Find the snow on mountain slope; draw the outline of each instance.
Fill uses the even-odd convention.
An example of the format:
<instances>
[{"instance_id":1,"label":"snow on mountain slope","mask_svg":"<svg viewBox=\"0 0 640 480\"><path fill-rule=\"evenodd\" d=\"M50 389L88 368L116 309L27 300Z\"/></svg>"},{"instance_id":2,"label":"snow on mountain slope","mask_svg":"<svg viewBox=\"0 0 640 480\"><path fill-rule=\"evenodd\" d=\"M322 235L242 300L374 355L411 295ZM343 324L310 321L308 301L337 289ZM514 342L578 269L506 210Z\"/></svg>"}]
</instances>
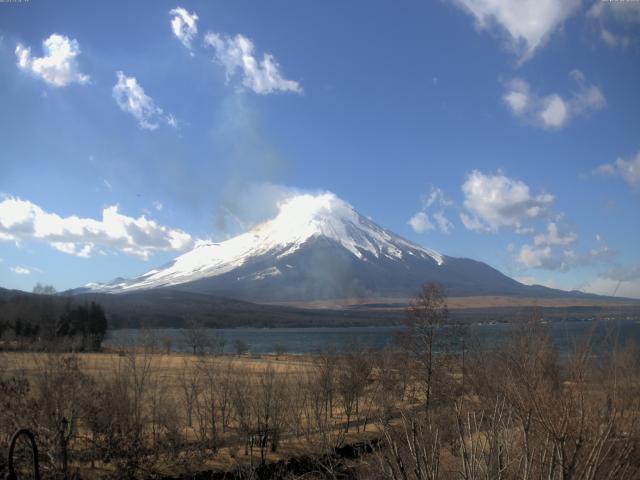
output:
<instances>
[{"instance_id":1,"label":"snow on mountain slope","mask_svg":"<svg viewBox=\"0 0 640 480\"><path fill-rule=\"evenodd\" d=\"M166 266L152 270L132 280L120 280L107 284L90 284L85 287L94 291L115 293L178 285L225 274L245 265L253 259L269 255L279 260L291 255L312 239L321 238L336 242L358 259L366 262L369 255L377 259L387 259L399 261L409 256L431 261L440 266L445 263L445 257L434 251L411 243L382 228L358 213L348 204L330 192L317 195L304 194L292 197L280 204L277 216L245 233L225 241L217 243L201 243L192 250L178 257ZM256 272L251 277L255 280L281 275L279 269L272 267L264 271Z\"/></svg>"}]
</instances>

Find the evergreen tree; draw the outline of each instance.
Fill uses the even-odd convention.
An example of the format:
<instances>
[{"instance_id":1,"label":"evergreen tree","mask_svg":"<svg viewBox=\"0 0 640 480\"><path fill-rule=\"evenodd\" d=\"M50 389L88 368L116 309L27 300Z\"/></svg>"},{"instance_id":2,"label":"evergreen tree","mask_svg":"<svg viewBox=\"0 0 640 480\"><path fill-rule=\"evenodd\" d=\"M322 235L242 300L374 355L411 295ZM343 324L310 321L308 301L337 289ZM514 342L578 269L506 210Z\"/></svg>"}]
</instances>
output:
<instances>
[{"instance_id":1,"label":"evergreen tree","mask_svg":"<svg viewBox=\"0 0 640 480\"><path fill-rule=\"evenodd\" d=\"M106 334L107 328L107 319L103 307L95 302L91 302L88 318L89 319L88 328L88 332L90 336L92 344L91 347L96 350L100 349L103 340Z\"/></svg>"}]
</instances>

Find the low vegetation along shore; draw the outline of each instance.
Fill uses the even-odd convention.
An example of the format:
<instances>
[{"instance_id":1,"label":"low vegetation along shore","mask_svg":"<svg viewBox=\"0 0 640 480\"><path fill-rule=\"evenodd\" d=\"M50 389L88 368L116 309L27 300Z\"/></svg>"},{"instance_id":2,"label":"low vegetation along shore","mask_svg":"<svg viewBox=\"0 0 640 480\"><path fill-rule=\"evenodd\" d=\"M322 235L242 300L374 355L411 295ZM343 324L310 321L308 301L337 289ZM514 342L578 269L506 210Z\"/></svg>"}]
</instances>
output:
<instances>
[{"instance_id":1,"label":"low vegetation along shore","mask_svg":"<svg viewBox=\"0 0 640 480\"><path fill-rule=\"evenodd\" d=\"M437 287L426 287L411 305L407 317L407 332L396 348L374 351L355 347L346 352L326 351L306 356L270 355L262 356L161 353L155 349L75 354L65 349L35 352L13 351L0 353L0 439L5 445L16 428L27 428L34 432L40 452L40 467L44 478L347 478L378 479L632 479L640 477L640 358L635 345L616 346L615 331L596 345L588 335L563 357L555 349L544 324L534 317L515 329L510 340L489 351L466 339L464 350L447 350L452 343L437 327L449 320L445 301ZM18 472L31 470L30 449L20 441L15 456ZM463 330L448 329L449 335L465 335ZM1 459L0 474L4 476L8 465Z\"/></svg>"}]
</instances>

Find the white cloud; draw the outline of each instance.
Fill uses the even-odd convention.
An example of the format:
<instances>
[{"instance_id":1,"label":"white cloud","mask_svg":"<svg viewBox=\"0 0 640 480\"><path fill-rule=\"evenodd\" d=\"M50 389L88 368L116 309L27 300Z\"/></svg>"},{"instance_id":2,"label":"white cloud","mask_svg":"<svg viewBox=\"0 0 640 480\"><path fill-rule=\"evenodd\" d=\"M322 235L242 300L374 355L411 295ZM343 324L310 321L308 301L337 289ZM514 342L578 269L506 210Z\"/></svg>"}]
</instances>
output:
<instances>
[{"instance_id":1,"label":"white cloud","mask_svg":"<svg viewBox=\"0 0 640 480\"><path fill-rule=\"evenodd\" d=\"M18 243L25 240L34 239L48 242L54 248L65 253L87 258L96 249L106 249L147 258L153 253L159 251L181 251L192 247L195 241L189 234L181 230L169 228L143 216L132 218L119 213L118 206L110 206L103 209L102 219L82 218L74 215L66 217L62 217L54 213L49 213L31 202L13 197L6 197L0 203L0 239L12 240Z\"/></svg>"},{"instance_id":2,"label":"white cloud","mask_svg":"<svg viewBox=\"0 0 640 480\"><path fill-rule=\"evenodd\" d=\"M535 235L533 239L533 245L524 244L515 259L522 267L548 270L567 271L575 267L593 265L597 263L610 260L615 254L601 235L596 235L597 246L581 253L570 248L578 239L578 235L573 232L562 232L555 222L550 222L547 227L547 232Z\"/></svg>"},{"instance_id":3,"label":"white cloud","mask_svg":"<svg viewBox=\"0 0 640 480\"><path fill-rule=\"evenodd\" d=\"M461 219L466 228L472 230L481 230L494 232L503 227L508 227L519 230L526 221L545 216L555 197L548 193L532 194L528 185L521 181L509 178L500 172L496 174L485 174L475 169L467 178L462 186L462 190L465 198L464 206L467 211L461 214Z\"/></svg>"},{"instance_id":4,"label":"white cloud","mask_svg":"<svg viewBox=\"0 0 640 480\"><path fill-rule=\"evenodd\" d=\"M135 77L128 77L121 71L116 72L117 82L114 86L112 91L114 99L122 111L132 114L141 128L152 130L157 129L162 121L175 128L177 124L174 117L170 114L165 116L163 110L155 104L154 100L145 94L144 90L138 83Z\"/></svg>"},{"instance_id":5,"label":"white cloud","mask_svg":"<svg viewBox=\"0 0 640 480\"><path fill-rule=\"evenodd\" d=\"M506 83L506 89L502 99L516 117L522 118L533 125L548 129L554 130L562 128L573 118L603 109L606 105L606 99L598 87L587 82L583 73L579 70L572 70L571 75L576 82L577 88L566 98L556 93L540 96L533 92L529 84L521 78L515 78Z\"/></svg>"},{"instance_id":6,"label":"white cloud","mask_svg":"<svg viewBox=\"0 0 640 480\"><path fill-rule=\"evenodd\" d=\"M627 160L620 158L616 159L615 162L601 165L592 172L595 174L614 176L619 176L623 178L626 183L635 188L640 188L640 150L633 159Z\"/></svg>"},{"instance_id":7,"label":"white cloud","mask_svg":"<svg viewBox=\"0 0 640 480\"><path fill-rule=\"evenodd\" d=\"M32 273L30 269L24 267L18 266L14 266L16 267L11 267L10 270L14 273L18 275L29 275Z\"/></svg>"},{"instance_id":8,"label":"white cloud","mask_svg":"<svg viewBox=\"0 0 640 480\"><path fill-rule=\"evenodd\" d=\"M522 246L516 258L518 263L527 268L531 268L549 270L566 271L576 264L579 260L575 252L567 247L577 241L577 234L572 232L564 233L559 232L556 223L552 222L548 224L546 233L538 234L533 237L533 245L526 244Z\"/></svg>"},{"instance_id":9,"label":"white cloud","mask_svg":"<svg viewBox=\"0 0 640 480\"><path fill-rule=\"evenodd\" d=\"M504 94L503 99L511 109L515 115L519 115L523 114L530 109L531 98L530 87L528 83L523 80L518 78L513 78L509 84L509 90Z\"/></svg>"},{"instance_id":10,"label":"white cloud","mask_svg":"<svg viewBox=\"0 0 640 480\"><path fill-rule=\"evenodd\" d=\"M71 83L87 84L91 77L80 72L76 57L81 53L78 41L55 33L43 41L43 57L32 57L31 49L19 43L16 47L17 64L20 69L27 71L51 85L58 87L63 87Z\"/></svg>"},{"instance_id":11,"label":"white cloud","mask_svg":"<svg viewBox=\"0 0 640 480\"><path fill-rule=\"evenodd\" d=\"M539 111L539 116L544 126L551 128L560 128L565 124L568 118L568 109L564 100L558 94L553 94L542 99L543 108Z\"/></svg>"},{"instance_id":12,"label":"white cloud","mask_svg":"<svg viewBox=\"0 0 640 480\"><path fill-rule=\"evenodd\" d=\"M162 211L164 207L164 206L161 202L157 201L153 201L152 203L154 208L158 211Z\"/></svg>"},{"instance_id":13,"label":"white cloud","mask_svg":"<svg viewBox=\"0 0 640 480\"><path fill-rule=\"evenodd\" d=\"M177 39L193 54L191 51L193 39L197 36L198 31L197 26L197 22L199 18L194 12L190 13L185 9L181 7L177 7L169 12L171 16L172 14L171 25L172 30Z\"/></svg>"},{"instance_id":14,"label":"white cloud","mask_svg":"<svg viewBox=\"0 0 640 480\"><path fill-rule=\"evenodd\" d=\"M84 258L89 258L93 248L92 244L85 244L83 245L72 242L51 242L51 246L57 250L68 254L73 255Z\"/></svg>"},{"instance_id":15,"label":"white cloud","mask_svg":"<svg viewBox=\"0 0 640 480\"><path fill-rule=\"evenodd\" d=\"M530 245L526 244L521 247L520 251L516 257L516 261L524 267L528 268L566 272L574 266L579 263L580 259L572 249L559 249L550 244L546 244Z\"/></svg>"},{"instance_id":16,"label":"white cloud","mask_svg":"<svg viewBox=\"0 0 640 480\"><path fill-rule=\"evenodd\" d=\"M534 240L534 245L538 246L553 245L567 246L576 242L578 238L577 234L573 232L562 232L560 231L556 222L550 222L547 226L547 232L535 235Z\"/></svg>"},{"instance_id":17,"label":"white cloud","mask_svg":"<svg viewBox=\"0 0 640 480\"><path fill-rule=\"evenodd\" d=\"M435 226L431 222L428 215L424 212L420 211L410 218L408 223L413 229L417 233L423 233L430 230L434 230Z\"/></svg>"},{"instance_id":18,"label":"white cloud","mask_svg":"<svg viewBox=\"0 0 640 480\"><path fill-rule=\"evenodd\" d=\"M521 62L526 60L532 56L536 49L544 45L553 32L561 28L564 22L580 6L581 0L452 0L459 6L473 16L479 29L494 31L497 26L498 31L506 37L508 48L518 56Z\"/></svg>"},{"instance_id":19,"label":"white cloud","mask_svg":"<svg viewBox=\"0 0 640 480\"><path fill-rule=\"evenodd\" d=\"M278 91L287 92L302 93L302 87L298 82L284 78L280 71L280 66L272 55L265 53L259 62L254 54L255 46L250 39L240 34L231 37L212 32L208 32L205 37L205 46L213 48L215 53L214 60L223 66L228 80L240 70L242 77L242 85L258 94L270 94Z\"/></svg>"},{"instance_id":20,"label":"white cloud","mask_svg":"<svg viewBox=\"0 0 640 480\"><path fill-rule=\"evenodd\" d=\"M549 245L539 246L533 246L526 244L522 246L516 260L522 265L528 268L533 268L551 270L566 270L566 265L561 258L554 254L553 250Z\"/></svg>"},{"instance_id":21,"label":"white cloud","mask_svg":"<svg viewBox=\"0 0 640 480\"><path fill-rule=\"evenodd\" d=\"M609 260L615 255L600 234L596 236L597 245L589 250L576 251L573 247L578 241L578 234L562 224L563 214L554 214L551 210L554 199L553 195L546 193L533 194L529 186L522 181L510 178L499 172L495 174L485 174L476 170L469 175L462 187L465 199L463 204L465 209L460 215L462 222L467 229L477 231L496 232L501 228L511 228L515 233L529 237L529 241L516 250L514 245L508 246L508 251L519 266L528 269L539 269L565 272L575 267L590 265ZM536 232L540 220L546 220L546 229L542 232Z\"/></svg>"}]
</instances>

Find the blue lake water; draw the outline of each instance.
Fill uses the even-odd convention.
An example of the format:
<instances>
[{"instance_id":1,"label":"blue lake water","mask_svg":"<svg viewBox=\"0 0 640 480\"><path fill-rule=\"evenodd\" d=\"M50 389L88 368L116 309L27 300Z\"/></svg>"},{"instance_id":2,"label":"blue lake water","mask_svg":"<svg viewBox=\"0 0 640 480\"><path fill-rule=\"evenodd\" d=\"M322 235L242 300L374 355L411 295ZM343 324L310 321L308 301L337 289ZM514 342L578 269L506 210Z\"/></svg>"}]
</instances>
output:
<instances>
[{"instance_id":1,"label":"blue lake water","mask_svg":"<svg viewBox=\"0 0 640 480\"><path fill-rule=\"evenodd\" d=\"M235 340L242 340L248 345L252 353L273 353L277 344L286 346L287 352L297 354L316 352L324 348L332 347L338 350L344 350L356 345L374 348L382 348L393 343L397 333L403 331L403 327L395 326L373 326L367 327L263 328L209 329L206 334L212 338L224 338L226 352L233 352ZM631 339L640 345L640 320L618 320L616 321L578 321L554 322L547 325L557 347L563 352L570 350L583 335L592 332L593 341L597 343L609 339L609 343L616 341L623 344ZM171 338L171 350L176 351L189 351L184 329L158 329L150 331L134 329L111 330L104 342L105 346L113 348L144 345L148 337L154 338L158 348L162 348L162 339ZM467 337L470 342L477 342L490 348L509 338L514 329L514 325L506 323L473 325L469 327Z\"/></svg>"}]
</instances>

